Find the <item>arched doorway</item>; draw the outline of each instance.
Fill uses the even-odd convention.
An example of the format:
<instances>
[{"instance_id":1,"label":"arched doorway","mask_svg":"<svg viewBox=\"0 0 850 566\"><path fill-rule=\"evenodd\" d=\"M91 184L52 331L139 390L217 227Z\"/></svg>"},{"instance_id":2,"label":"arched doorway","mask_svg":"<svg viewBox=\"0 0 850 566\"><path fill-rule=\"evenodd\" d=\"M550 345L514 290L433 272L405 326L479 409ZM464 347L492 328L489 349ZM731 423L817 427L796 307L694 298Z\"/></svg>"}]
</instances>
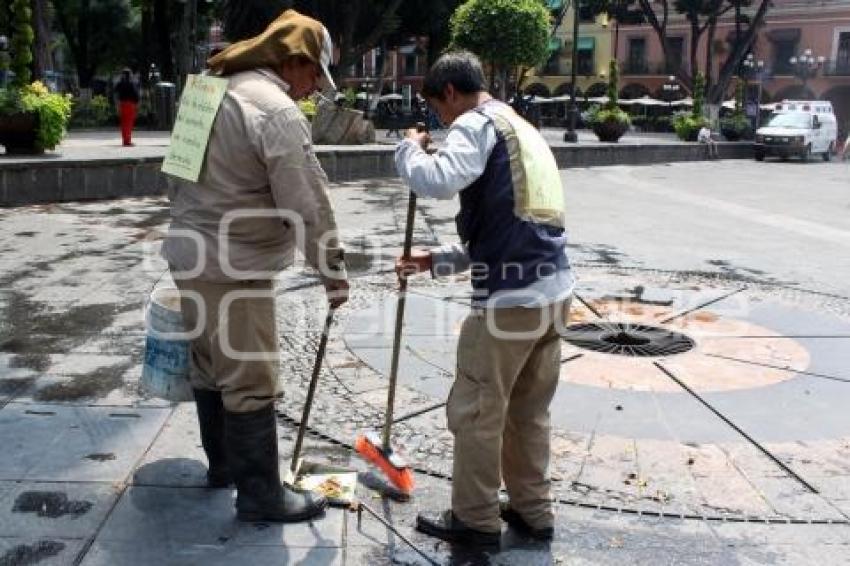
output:
<instances>
[{"instance_id":1,"label":"arched doorway","mask_svg":"<svg viewBox=\"0 0 850 566\"><path fill-rule=\"evenodd\" d=\"M773 97L775 101L790 100L814 100L818 98L811 89L800 84L793 85L790 85L779 90Z\"/></svg>"},{"instance_id":2,"label":"arched doorway","mask_svg":"<svg viewBox=\"0 0 850 566\"><path fill-rule=\"evenodd\" d=\"M635 99L640 98L649 94L649 89L641 83L631 83L622 88L618 96L623 99Z\"/></svg>"},{"instance_id":3,"label":"arched doorway","mask_svg":"<svg viewBox=\"0 0 850 566\"><path fill-rule=\"evenodd\" d=\"M533 83L524 89L524 94L542 97L550 97L550 92L549 88L545 85L541 83Z\"/></svg>"},{"instance_id":4,"label":"arched doorway","mask_svg":"<svg viewBox=\"0 0 850 566\"><path fill-rule=\"evenodd\" d=\"M571 83L560 83L555 89L552 94L554 96L561 96L570 94ZM577 97L581 96L581 92L580 88L576 87L576 95Z\"/></svg>"},{"instance_id":5,"label":"arched doorway","mask_svg":"<svg viewBox=\"0 0 850 566\"><path fill-rule=\"evenodd\" d=\"M589 98L605 96L607 93L608 84L601 82L594 83L586 90L585 95Z\"/></svg>"},{"instance_id":6,"label":"arched doorway","mask_svg":"<svg viewBox=\"0 0 850 566\"><path fill-rule=\"evenodd\" d=\"M831 102L836 116L839 134L839 139L843 139L850 131L850 85L836 86L826 91L821 98Z\"/></svg>"}]
</instances>

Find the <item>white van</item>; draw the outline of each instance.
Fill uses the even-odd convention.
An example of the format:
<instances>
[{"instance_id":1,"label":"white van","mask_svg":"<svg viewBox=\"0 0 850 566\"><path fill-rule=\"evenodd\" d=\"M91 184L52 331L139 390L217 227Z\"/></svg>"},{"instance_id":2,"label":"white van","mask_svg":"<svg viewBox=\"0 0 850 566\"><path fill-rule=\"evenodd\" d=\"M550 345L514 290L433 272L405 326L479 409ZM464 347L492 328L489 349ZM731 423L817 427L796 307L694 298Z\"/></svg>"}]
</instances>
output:
<instances>
[{"instance_id":1,"label":"white van","mask_svg":"<svg viewBox=\"0 0 850 566\"><path fill-rule=\"evenodd\" d=\"M762 161L767 156L775 155L785 158L797 155L807 161L814 154L820 154L826 162L836 153L837 141L837 125L831 101L794 101L784 100L777 104L767 124L757 130L754 145L755 160Z\"/></svg>"}]
</instances>

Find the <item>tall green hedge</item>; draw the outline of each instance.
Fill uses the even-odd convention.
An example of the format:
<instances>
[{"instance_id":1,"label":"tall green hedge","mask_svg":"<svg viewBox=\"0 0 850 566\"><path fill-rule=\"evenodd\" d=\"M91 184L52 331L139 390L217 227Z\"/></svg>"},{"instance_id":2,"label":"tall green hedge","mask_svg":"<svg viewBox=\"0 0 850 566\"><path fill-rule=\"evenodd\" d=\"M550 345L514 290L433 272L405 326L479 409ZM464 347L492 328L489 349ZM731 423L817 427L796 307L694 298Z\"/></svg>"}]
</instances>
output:
<instances>
[{"instance_id":1,"label":"tall green hedge","mask_svg":"<svg viewBox=\"0 0 850 566\"><path fill-rule=\"evenodd\" d=\"M15 80L14 84L18 87L22 87L30 83L31 77L30 65L33 60L32 49L34 38L34 32L31 25L32 13L29 0L13 0L12 7L12 28L13 32L11 40L12 61L11 69L15 74Z\"/></svg>"}]
</instances>

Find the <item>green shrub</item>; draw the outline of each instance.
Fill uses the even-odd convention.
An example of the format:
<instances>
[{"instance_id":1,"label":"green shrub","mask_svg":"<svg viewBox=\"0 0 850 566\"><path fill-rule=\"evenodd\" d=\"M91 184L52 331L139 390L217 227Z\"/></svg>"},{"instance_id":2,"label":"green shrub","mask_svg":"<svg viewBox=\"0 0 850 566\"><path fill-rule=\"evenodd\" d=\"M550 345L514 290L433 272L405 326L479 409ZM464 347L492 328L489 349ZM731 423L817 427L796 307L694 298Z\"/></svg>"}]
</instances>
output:
<instances>
[{"instance_id":1,"label":"green shrub","mask_svg":"<svg viewBox=\"0 0 850 566\"><path fill-rule=\"evenodd\" d=\"M73 108L69 125L75 128L80 127L84 128L89 127L101 127L115 124L112 106L107 98L102 95L97 95L89 99L75 98L73 101Z\"/></svg>"},{"instance_id":2,"label":"green shrub","mask_svg":"<svg viewBox=\"0 0 850 566\"><path fill-rule=\"evenodd\" d=\"M349 87L345 89L342 93L344 97L341 102L341 105L345 108L356 108L357 98L356 93L354 89Z\"/></svg>"},{"instance_id":3,"label":"green shrub","mask_svg":"<svg viewBox=\"0 0 850 566\"><path fill-rule=\"evenodd\" d=\"M720 120L720 126L721 132L728 140L733 141L744 139L750 139L752 136L752 129L750 121L742 112L736 112L729 116Z\"/></svg>"},{"instance_id":4,"label":"green shrub","mask_svg":"<svg viewBox=\"0 0 850 566\"><path fill-rule=\"evenodd\" d=\"M11 68L15 74L14 85L24 89L31 79L30 64L33 60L32 47L34 39L34 32L31 24L32 16L29 0L13 0L12 5L13 23L12 27L14 31L11 40L11 50L13 54Z\"/></svg>"},{"instance_id":5,"label":"green shrub","mask_svg":"<svg viewBox=\"0 0 850 566\"><path fill-rule=\"evenodd\" d=\"M679 138L685 141L696 141L699 130L705 126L709 126L709 122L707 118L689 113L681 113L674 116L673 121L673 128Z\"/></svg>"},{"instance_id":6,"label":"green shrub","mask_svg":"<svg viewBox=\"0 0 850 566\"><path fill-rule=\"evenodd\" d=\"M52 93L41 81L37 81L20 89L14 88L0 90L0 114L12 114L20 112L35 112L38 116L38 129L36 143L39 149L52 149L60 143L65 134L67 124L70 117L72 105L71 96L66 94Z\"/></svg>"},{"instance_id":7,"label":"green shrub","mask_svg":"<svg viewBox=\"0 0 850 566\"><path fill-rule=\"evenodd\" d=\"M592 106L587 114L587 122L589 125L614 122L623 123L627 125L631 125L631 119L628 113L617 107L614 108L602 107L595 105Z\"/></svg>"}]
</instances>

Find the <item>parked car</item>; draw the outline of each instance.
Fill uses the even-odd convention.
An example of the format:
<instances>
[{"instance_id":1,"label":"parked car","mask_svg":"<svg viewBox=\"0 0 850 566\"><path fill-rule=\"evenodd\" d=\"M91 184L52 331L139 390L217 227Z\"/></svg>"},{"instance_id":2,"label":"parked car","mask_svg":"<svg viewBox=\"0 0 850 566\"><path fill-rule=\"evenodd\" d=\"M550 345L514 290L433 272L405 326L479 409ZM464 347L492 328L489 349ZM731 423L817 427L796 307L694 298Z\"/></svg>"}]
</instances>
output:
<instances>
[{"instance_id":1,"label":"parked car","mask_svg":"<svg viewBox=\"0 0 850 566\"><path fill-rule=\"evenodd\" d=\"M754 146L754 158L760 162L767 156L779 156L785 158L796 156L806 160L817 154L821 155L826 162L837 152L837 125L832 105L829 101L785 101L777 104L767 124L757 130Z\"/></svg>"}]
</instances>

